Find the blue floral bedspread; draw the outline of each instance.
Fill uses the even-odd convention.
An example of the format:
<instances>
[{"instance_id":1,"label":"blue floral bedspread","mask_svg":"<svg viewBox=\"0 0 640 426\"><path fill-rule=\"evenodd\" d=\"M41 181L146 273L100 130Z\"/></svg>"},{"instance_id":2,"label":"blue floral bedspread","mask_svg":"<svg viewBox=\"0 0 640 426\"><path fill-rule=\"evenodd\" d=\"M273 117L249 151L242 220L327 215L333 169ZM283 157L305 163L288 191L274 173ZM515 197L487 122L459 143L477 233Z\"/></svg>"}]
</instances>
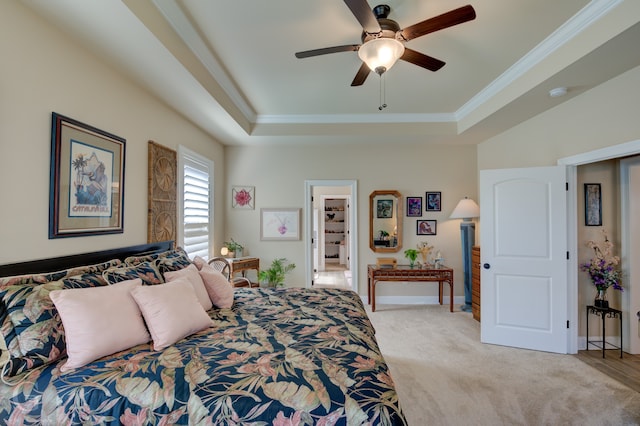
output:
<instances>
[{"instance_id":1,"label":"blue floral bedspread","mask_svg":"<svg viewBox=\"0 0 640 426\"><path fill-rule=\"evenodd\" d=\"M215 326L187 338L161 352L154 352L147 343L102 359L68 373L60 373L61 362L37 368L14 379L22 379L17 385L0 384L0 424L34 424L193 425L406 425L391 376L374 337L374 332L360 299L355 292L331 289L236 289L233 309L209 311Z\"/></svg>"}]
</instances>

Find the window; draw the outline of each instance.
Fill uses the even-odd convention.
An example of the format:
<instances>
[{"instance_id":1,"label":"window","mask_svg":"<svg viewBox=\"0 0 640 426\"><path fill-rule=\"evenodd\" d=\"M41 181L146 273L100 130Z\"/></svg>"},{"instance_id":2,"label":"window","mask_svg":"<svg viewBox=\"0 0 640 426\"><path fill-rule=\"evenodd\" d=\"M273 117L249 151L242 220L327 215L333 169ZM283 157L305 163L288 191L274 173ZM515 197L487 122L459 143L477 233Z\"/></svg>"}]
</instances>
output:
<instances>
[{"instance_id":1,"label":"window","mask_svg":"<svg viewBox=\"0 0 640 426\"><path fill-rule=\"evenodd\" d=\"M198 256L208 260L210 256L210 247L213 240L213 162L206 158L181 146L178 151L179 157L179 167L180 173L179 186L182 190L180 199L179 214L179 221L182 225L179 229L178 238L182 246L191 258Z\"/></svg>"}]
</instances>

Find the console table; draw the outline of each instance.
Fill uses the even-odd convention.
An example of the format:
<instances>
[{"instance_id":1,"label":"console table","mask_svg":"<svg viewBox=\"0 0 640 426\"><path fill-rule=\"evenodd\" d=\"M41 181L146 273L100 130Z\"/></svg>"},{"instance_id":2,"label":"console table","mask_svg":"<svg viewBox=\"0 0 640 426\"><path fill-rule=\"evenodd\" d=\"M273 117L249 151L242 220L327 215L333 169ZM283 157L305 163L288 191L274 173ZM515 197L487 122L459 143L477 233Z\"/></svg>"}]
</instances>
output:
<instances>
[{"instance_id":1,"label":"console table","mask_svg":"<svg viewBox=\"0 0 640 426\"><path fill-rule=\"evenodd\" d=\"M257 275L259 271L259 258L253 257L242 257L236 258L227 259L229 263L230 267L230 278L234 276L235 273L241 273L243 277L246 277L246 271L251 270L255 270Z\"/></svg>"},{"instance_id":2,"label":"console table","mask_svg":"<svg viewBox=\"0 0 640 426\"><path fill-rule=\"evenodd\" d=\"M453 312L454 284L453 269L443 266L436 268L432 265L411 268L409 265L399 265L393 268L374 265L368 265L368 301L372 308L372 312L375 312L375 292L376 284L381 281L400 282L439 282L439 303L443 305L443 284L446 283L450 286L450 312Z\"/></svg>"},{"instance_id":3,"label":"console table","mask_svg":"<svg viewBox=\"0 0 640 426\"><path fill-rule=\"evenodd\" d=\"M622 311L612 308L604 308L588 305L586 309L587 320L586 325L586 339L587 343L586 348L588 350L590 344L602 349L602 357L605 358L605 350L608 344L613 349L620 349L620 358L623 358L622 325ZM618 318L620 326L620 346L617 346L610 343L606 342L605 318ZM602 318L602 341L589 341L589 314L593 314Z\"/></svg>"}]
</instances>

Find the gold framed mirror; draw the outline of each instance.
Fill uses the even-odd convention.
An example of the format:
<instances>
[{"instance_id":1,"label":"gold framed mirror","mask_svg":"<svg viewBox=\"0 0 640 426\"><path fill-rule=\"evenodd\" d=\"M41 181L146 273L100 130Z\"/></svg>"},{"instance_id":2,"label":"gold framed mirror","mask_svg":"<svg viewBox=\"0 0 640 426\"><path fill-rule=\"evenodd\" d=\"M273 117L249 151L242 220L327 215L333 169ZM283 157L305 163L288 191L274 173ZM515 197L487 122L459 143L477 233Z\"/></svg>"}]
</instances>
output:
<instances>
[{"instance_id":1,"label":"gold framed mirror","mask_svg":"<svg viewBox=\"0 0 640 426\"><path fill-rule=\"evenodd\" d=\"M371 251L385 253L398 252L402 246L402 216L403 212L402 207L402 196L398 191L392 190L377 190L370 193L370 206L369 239Z\"/></svg>"}]
</instances>

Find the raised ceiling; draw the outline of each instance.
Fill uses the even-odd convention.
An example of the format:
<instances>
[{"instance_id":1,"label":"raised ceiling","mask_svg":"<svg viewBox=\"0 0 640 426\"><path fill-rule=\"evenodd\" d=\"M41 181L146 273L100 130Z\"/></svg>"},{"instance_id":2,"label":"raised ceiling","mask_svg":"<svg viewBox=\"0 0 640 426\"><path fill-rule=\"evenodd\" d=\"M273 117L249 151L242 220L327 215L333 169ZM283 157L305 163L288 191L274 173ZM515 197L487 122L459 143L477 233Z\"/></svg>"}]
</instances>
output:
<instances>
[{"instance_id":1,"label":"raised ceiling","mask_svg":"<svg viewBox=\"0 0 640 426\"><path fill-rule=\"evenodd\" d=\"M640 1L632 0L388 0L382 3L391 6L390 18L398 22L401 28L470 3L476 9L477 19L409 41L406 46L447 62L443 69L433 73L402 60L384 75L386 109L379 111L381 79L373 72L362 87L349 87L361 63L354 51L297 60L294 52L330 46L360 43L361 27L342 0L241 0L233 1L173 0L126 0L120 1L30 0L26 4L145 87L222 143L229 145L255 145L287 143L478 143L640 64L637 48L640 38ZM568 87L567 97L549 98L548 91L558 86ZM369 2L371 8L382 2Z\"/></svg>"}]
</instances>

